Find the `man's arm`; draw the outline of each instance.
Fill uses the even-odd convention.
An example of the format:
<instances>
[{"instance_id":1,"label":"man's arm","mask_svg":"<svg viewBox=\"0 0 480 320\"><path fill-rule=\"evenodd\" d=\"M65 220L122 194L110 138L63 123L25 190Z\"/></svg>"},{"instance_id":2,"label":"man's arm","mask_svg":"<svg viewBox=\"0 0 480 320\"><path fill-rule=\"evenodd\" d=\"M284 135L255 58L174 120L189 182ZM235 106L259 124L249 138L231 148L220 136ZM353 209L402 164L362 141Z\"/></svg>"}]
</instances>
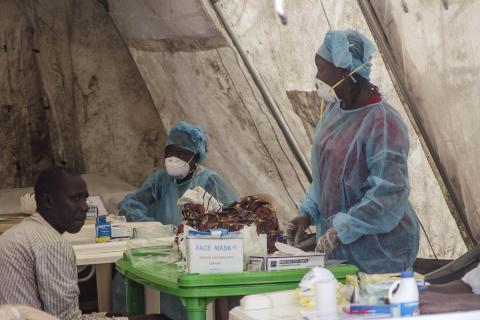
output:
<instances>
[{"instance_id":1,"label":"man's arm","mask_svg":"<svg viewBox=\"0 0 480 320\"><path fill-rule=\"evenodd\" d=\"M79 306L79 290L77 280L77 271L74 252L70 244L63 241L57 241L41 249L36 251L36 274L38 290L44 311L63 320L98 320L111 319L100 313L94 314L82 315ZM127 320L129 318L115 318Z\"/></svg>"}]
</instances>

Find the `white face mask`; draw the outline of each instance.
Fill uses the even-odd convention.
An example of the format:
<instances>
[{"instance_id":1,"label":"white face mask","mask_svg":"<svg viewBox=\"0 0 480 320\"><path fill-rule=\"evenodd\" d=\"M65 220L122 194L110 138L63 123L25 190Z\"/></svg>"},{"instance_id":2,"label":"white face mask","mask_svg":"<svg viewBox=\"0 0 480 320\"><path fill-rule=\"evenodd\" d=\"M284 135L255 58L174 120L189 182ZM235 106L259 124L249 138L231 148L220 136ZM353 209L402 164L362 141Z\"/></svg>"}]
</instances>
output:
<instances>
[{"instance_id":1,"label":"white face mask","mask_svg":"<svg viewBox=\"0 0 480 320\"><path fill-rule=\"evenodd\" d=\"M317 79L316 79L315 83L316 91L317 95L326 102L331 103L339 100L335 92L333 87L330 86L326 83L321 80Z\"/></svg>"},{"instance_id":2,"label":"white face mask","mask_svg":"<svg viewBox=\"0 0 480 320\"><path fill-rule=\"evenodd\" d=\"M189 164L185 161L177 157L168 157L166 158L165 159L165 165L168 175L177 179L182 179L186 177L189 173L190 172L190 168Z\"/></svg>"}]
</instances>

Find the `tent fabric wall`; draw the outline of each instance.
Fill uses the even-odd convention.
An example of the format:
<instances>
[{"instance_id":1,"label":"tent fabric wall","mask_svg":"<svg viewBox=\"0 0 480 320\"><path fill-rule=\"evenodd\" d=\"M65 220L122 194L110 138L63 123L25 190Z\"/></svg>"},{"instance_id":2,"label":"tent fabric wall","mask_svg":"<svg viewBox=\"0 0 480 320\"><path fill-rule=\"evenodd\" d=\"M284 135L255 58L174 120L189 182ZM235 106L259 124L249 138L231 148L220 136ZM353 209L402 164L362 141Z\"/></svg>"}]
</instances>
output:
<instances>
[{"instance_id":1,"label":"tent fabric wall","mask_svg":"<svg viewBox=\"0 0 480 320\"><path fill-rule=\"evenodd\" d=\"M115 176L137 185L162 161L166 131L157 113L152 100L128 50L107 13L97 1L55 0L49 1L25 0L18 1L4 0L0 2L0 72L0 112L3 116L0 138L5 145L0 161L2 176L0 187L19 187L32 185L36 175L40 170L52 164L64 164L80 171Z\"/></svg>"},{"instance_id":2,"label":"tent fabric wall","mask_svg":"<svg viewBox=\"0 0 480 320\"><path fill-rule=\"evenodd\" d=\"M370 1L383 28L397 63L394 67L399 73L413 103L414 112L418 115L419 125L423 127L431 142L433 150L454 193L455 197L475 240L480 241L480 198L478 197L480 169L477 164L480 154L480 149L476 144L480 131L478 124L480 112L477 107L480 85L477 78L479 68L478 51L480 47L480 41L478 37L480 3L473 1L451 1L447 10L441 2L408 2L407 11L396 1Z\"/></svg>"}]
</instances>

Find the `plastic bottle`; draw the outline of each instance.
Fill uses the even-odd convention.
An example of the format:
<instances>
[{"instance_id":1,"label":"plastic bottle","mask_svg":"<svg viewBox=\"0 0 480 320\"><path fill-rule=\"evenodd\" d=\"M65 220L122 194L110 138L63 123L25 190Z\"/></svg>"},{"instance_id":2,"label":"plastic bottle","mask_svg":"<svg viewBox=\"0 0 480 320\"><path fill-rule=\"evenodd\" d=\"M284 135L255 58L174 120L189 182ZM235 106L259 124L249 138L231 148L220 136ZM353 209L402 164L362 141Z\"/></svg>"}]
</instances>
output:
<instances>
[{"instance_id":1,"label":"plastic bottle","mask_svg":"<svg viewBox=\"0 0 480 320\"><path fill-rule=\"evenodd\" d=\"M420 314L419 309L419 294L418 289L415 278L413 272L402 272L400 280L395 281L389 291L389 299L391 306L391 311L392 317L411 317L416 316Z\"/></svg>"}]
</instances>

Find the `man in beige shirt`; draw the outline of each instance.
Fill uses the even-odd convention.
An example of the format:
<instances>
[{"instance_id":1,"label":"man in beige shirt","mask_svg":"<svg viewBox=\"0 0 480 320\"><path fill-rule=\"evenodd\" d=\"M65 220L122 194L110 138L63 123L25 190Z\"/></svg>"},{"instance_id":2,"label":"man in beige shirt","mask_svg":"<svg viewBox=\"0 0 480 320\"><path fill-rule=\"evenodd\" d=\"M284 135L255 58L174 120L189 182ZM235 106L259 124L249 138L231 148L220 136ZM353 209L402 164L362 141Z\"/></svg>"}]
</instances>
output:
<instances>
[{"instance_id":1,"label":"man in beige shirt","mask_svg":"<svg viewBox=\"0 0 480 320\"><path fill-rule=\"evenodd\" d=\"M37 204L37 213L26 219L18 225L10 229L0 236L0 304L13 304L24 305L38 309L64 320L135 319L163 319L159 316L154 315L148 316L114 317L104 313L88 314L82 314L79 308L79 290L77 280L76 258L72 246L61 236L64 232L77 233L84 224L88 207L86 200L89 195L85 181L77 174L65 168L53 167L41 172L35 184L35 196Z\"/></svg>"}]
</instances>

